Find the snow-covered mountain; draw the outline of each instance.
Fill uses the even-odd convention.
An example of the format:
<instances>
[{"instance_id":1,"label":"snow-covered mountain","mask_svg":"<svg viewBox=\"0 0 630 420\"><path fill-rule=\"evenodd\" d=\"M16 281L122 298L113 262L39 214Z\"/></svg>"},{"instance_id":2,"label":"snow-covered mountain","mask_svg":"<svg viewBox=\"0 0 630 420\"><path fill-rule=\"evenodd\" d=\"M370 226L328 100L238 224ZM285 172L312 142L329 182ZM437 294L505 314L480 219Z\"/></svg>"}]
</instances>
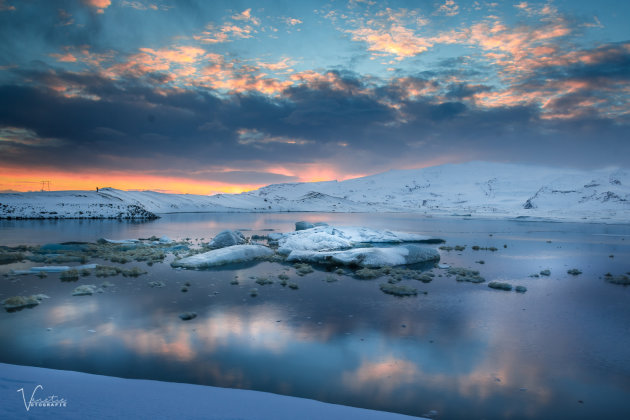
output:
<instances>
[{"instance_id":1,"label":"snow-covered mountain","mask_svg":"<svg viewBox=\"0 0 630 420\"><path fill-rule=\"evenodd\" d=\"M339 212L414 212L429 215L470 215L474 217L525 217L561 220L576 220L623 222L630 222L630 174L627 170L609 169L590 171L483 162L471 162L462 164L451 164L415 170L395 170L375 175L338 182L334 181L307 183L275 184L245 193L208 196L180 194L166 194L148 191L123 191L106 188L98 192L43 192L0 194L0 218L86 218L93 217L116 218L136 218L149 217L151 213L200 212L273 212L296 211Z\"/></svg>"}]
</instances>

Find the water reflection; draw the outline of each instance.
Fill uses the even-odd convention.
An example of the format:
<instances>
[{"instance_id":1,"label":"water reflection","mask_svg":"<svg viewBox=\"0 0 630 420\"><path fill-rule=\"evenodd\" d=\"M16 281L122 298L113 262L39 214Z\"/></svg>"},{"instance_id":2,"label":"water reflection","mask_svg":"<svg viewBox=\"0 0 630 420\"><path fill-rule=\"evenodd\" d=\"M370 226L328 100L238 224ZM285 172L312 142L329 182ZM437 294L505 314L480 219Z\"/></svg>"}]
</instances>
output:
<instances>
[{"instance_id":1,"label":"water reflection","mask_svg":"<svg viewBox=\"0 0 630 420\"><path fill-rule=\"evenodd\" d=\"M327 284L323 270L299 278L292 267L271 263L252 264L209 271L173 271L167 263L146 267L150 273L137 279L114 277L106 279L115 285L101 294L84 297L69 296L76 284L60 283L58 273L41 280L32 274L1 283L3 295L46 293L51 297L32 310L0 314L0 334L12 340L0 350L0 361L115 375L254 389L417 415L436 409L445 418L498 418L619 417L630 412L625 403L630 395L630 329L629 288L612 285L597 277L608 271L619 273L629 271L630 247L622 237L594 235L611 230L607 227L585 226L573 231L564 224L548 225L497 223L482 224L472 221L428 221L403 215L394 215L386 228L424 232L447 238L449 244L468 244L466 251L443 253L443 262L479 269L488 280L502 279L529 287L527 294L491 290L485 285L463 284L439 275L429 284L407 281L429 294L403 300L381 293L377 285L385 279L363 281L342 275L337 282ZM106 223L89 233L95 236L141 237L179 231L181 236L213 236L209 230L233 227L288 230L296 219L383 227L387 219L382 216L305 214L301 215L230 215L209 220L207 216L173 217L165 224L113 226L106 236ZM300 288L294 292L279 285L257 286L251 276L275 275L286 270ZM498 252L471 251L471 244L498 246ZM178 313L195 310L199 317L187 322L179 320ZM550 278L527 277L545 267L553 270ZM166 287L154 290L145 284L151 280L165 281ZM575 265L585 272L576 278L565 274ZM192 283L188 294L179 292L184 281ZM259 297L250 298L248 289L259 287ZM90 277L78 280L81 284L101 281ZM629 231L629 227L616 227L621 235ZM229 285L236 274L241 285Z\"/></svg>"}]
</instances>

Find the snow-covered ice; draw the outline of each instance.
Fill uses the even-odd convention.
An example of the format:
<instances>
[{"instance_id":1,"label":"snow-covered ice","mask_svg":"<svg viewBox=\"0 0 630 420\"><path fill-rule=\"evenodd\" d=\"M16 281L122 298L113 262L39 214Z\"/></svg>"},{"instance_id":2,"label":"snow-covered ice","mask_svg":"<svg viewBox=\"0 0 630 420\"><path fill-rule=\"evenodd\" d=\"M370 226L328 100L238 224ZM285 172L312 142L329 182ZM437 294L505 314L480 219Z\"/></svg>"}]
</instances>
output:
<instances>
[{"instance_id":1,"label":"snow-covered ice","mask_svg":"<svg viewBox=\"0 0 630 420\"><path fill-rule=\"evenodd\" d=\"M191 256L176 260L171 264L173 267L192 268L205 268L240 262L246 262L261 258L267 257L275 254L270 248L260 245L235 245L228 247L222 248Z\"/></svg>"},{"instance_id":2,"label":"snow-covered ice","mask_svg":"<svg viewBox=\"0 0 630 420\"><path fill-rule=\"evenodd\" d=\"M104 243L119 244L133 244L140 243L140 240L136 239L124 239L116 240L104 238L100 238Z\"/></svg>"},{"instance_id":3,"label":"snow-covered ice","mask_svg":"<svg viewBox=\"0 0 630 420\"><path fill-rule=\"evenodd\" d=\"M97 264L84 264L86 265L72 266L46 266L32 267L26 270L11 270L9 274L17 275L30 274L43 272L50 273L55 273L64 272L68 271L72 269L78 270L87 269L95 269L97 266Z\"/></svg>"},{"instance_id":4,"label":"snow-covered ice","mask_svg":"<svg viewBox=\"0 0 630 420\"><path fill-rule=\"evenodd\" d=\"M362 243L392 243L415 242L428 242L435 241L435 238L428 236L417 234L384 230L376 230L364 227L345 227L320 226L311 228L287 233L274 233L269 235L270 239L278 242L278 252L285 255L297 250L306 251L327 251L348 249Z\"/></svg>"},{"instance_id":5,"label":"snow-covered ice","mask_svg":"<svg viewBox=\"0 0 630 420\"><path fill-rule=\"evenodd\" d=\"M60 272L69 271L71 268L68 266L43 266L39 267L32 267L27 271L34 272Z\"/></svg>"},{"instance_id":6,"label":"snow-covered ice","mask_svg":"<svg viewBox=\"0 0 630 420\"><path fill-rule=\"evenodd\" d=\"M406 244L389 247L379 247L359 248L337 251L322 251L294 250L287 256L287 261L292 262L306 262L322 264L330 264L351 265L371 268L378 267L404 265L412 264L430 261L437 261L441 258L439 254L435 249L414 244Z\"/></svg>"},{"instance_id":7,"label":"snow-covered ice","mask_svg":"<svg viewBox=\"0 0 630 420\"><path fill-rule=\"evenodd\" d=\"M419 418L398 414L325 403L317 401L256 391L157 381L119 378L75 372L0 363L0 418L9 419L26 418L65 419L143 418L152 419L231 419L254 420L272 419L277 420L318 420L322 419L337 420L398 420ZM19 389L23 389L26 406L35 390L34 400L43 400L54 395L57 401L65 400L65 406L53 407L30 406L28 412Z\"/></svg>"},{"instance_id":8,"label":"snow-covered ice","mask_svg":"<svg viewBox=\"0 0 630 420\"><path fill-rule=\"evenodd\" d=\"M246 240L241 232L233 230L224 230L215 236L209 244L209 247L214 248L222 248L230 246L237 245L245 244Z\"/></svg>"}]
</instances>

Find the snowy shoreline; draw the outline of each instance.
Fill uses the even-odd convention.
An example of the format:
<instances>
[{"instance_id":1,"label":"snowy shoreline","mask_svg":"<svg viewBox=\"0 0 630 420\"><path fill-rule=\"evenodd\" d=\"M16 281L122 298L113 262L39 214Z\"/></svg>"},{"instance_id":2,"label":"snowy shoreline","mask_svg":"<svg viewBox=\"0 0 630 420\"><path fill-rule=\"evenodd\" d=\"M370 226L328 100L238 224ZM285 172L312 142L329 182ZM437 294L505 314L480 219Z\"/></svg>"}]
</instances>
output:
<instances>
[{"instance_id":1,"label":"snowy shoreline","mask_svg":"<svg viewBox=\"0 0 630 420\"><path fill-rule=\"evenodd\" d=\"M104 418L146 418L261 419L293 420L297 418L304 419L393 420L416 419L420 418L405 415L333 404L307 399L256 391L137 379L128 379L77 372L0 363L0 389L3 402L0 406L0 418L61 418L65 419Z\"/></svg>"},{"instance_id":2,"label":"snowy shoreline","mask_svg":"<svg viewBox=\"0 0 630 420\"><path fill-rule=\"evenodd\" d=\"M104 187L97 191L62 191L11 193L0 194L0 219L118 219L151 220L161 214L184 213L268 213L295 212L366 213L413 213L425 217L463 217L528 221L547 221L614 224L630 222L630 172L618 169L586 171L481 162L470 162L465 164L447 165L414 170L400 170L339 182L335 181L270 185L257 190L239 194L219 194L211 196L161 193L152 191L123 191Z\"/></svg>"}]
</instances>

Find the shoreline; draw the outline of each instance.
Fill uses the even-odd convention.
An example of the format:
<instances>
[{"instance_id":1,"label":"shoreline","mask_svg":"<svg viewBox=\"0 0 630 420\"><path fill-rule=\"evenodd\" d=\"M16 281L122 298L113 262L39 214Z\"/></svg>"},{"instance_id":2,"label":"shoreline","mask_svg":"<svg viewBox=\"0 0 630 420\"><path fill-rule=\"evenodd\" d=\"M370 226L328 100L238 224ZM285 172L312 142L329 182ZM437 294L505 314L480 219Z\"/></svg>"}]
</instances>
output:
<instances>
[{"instance_id":1,"label":"shoreline","mask_svg":"<svg viewBox=\"0 0 630 420\"><path fill-rule=\"evenodd\" d=\"M45 217L10 217L0 216L0 221L66 221L83 221L88 220L99 221L152 222L168 215L205 214L314 214L318 213L327 214L388 214L397 215L402 214L417 215L425 218L471 220L507 221L522 222L561 223L592 224L615 225L630 225L630 218L603 218L599 219L580 217L555 217L528 215L500 215L488 213L453 214L437 212L433 213L417 212L404 210L398 211L321 211L287 210L261 211L240 210L236 211L189 211L156 213L157 218L126 218L102 216L90 217L61 217L57 216Z\"/></svg>"}]
</instances>

